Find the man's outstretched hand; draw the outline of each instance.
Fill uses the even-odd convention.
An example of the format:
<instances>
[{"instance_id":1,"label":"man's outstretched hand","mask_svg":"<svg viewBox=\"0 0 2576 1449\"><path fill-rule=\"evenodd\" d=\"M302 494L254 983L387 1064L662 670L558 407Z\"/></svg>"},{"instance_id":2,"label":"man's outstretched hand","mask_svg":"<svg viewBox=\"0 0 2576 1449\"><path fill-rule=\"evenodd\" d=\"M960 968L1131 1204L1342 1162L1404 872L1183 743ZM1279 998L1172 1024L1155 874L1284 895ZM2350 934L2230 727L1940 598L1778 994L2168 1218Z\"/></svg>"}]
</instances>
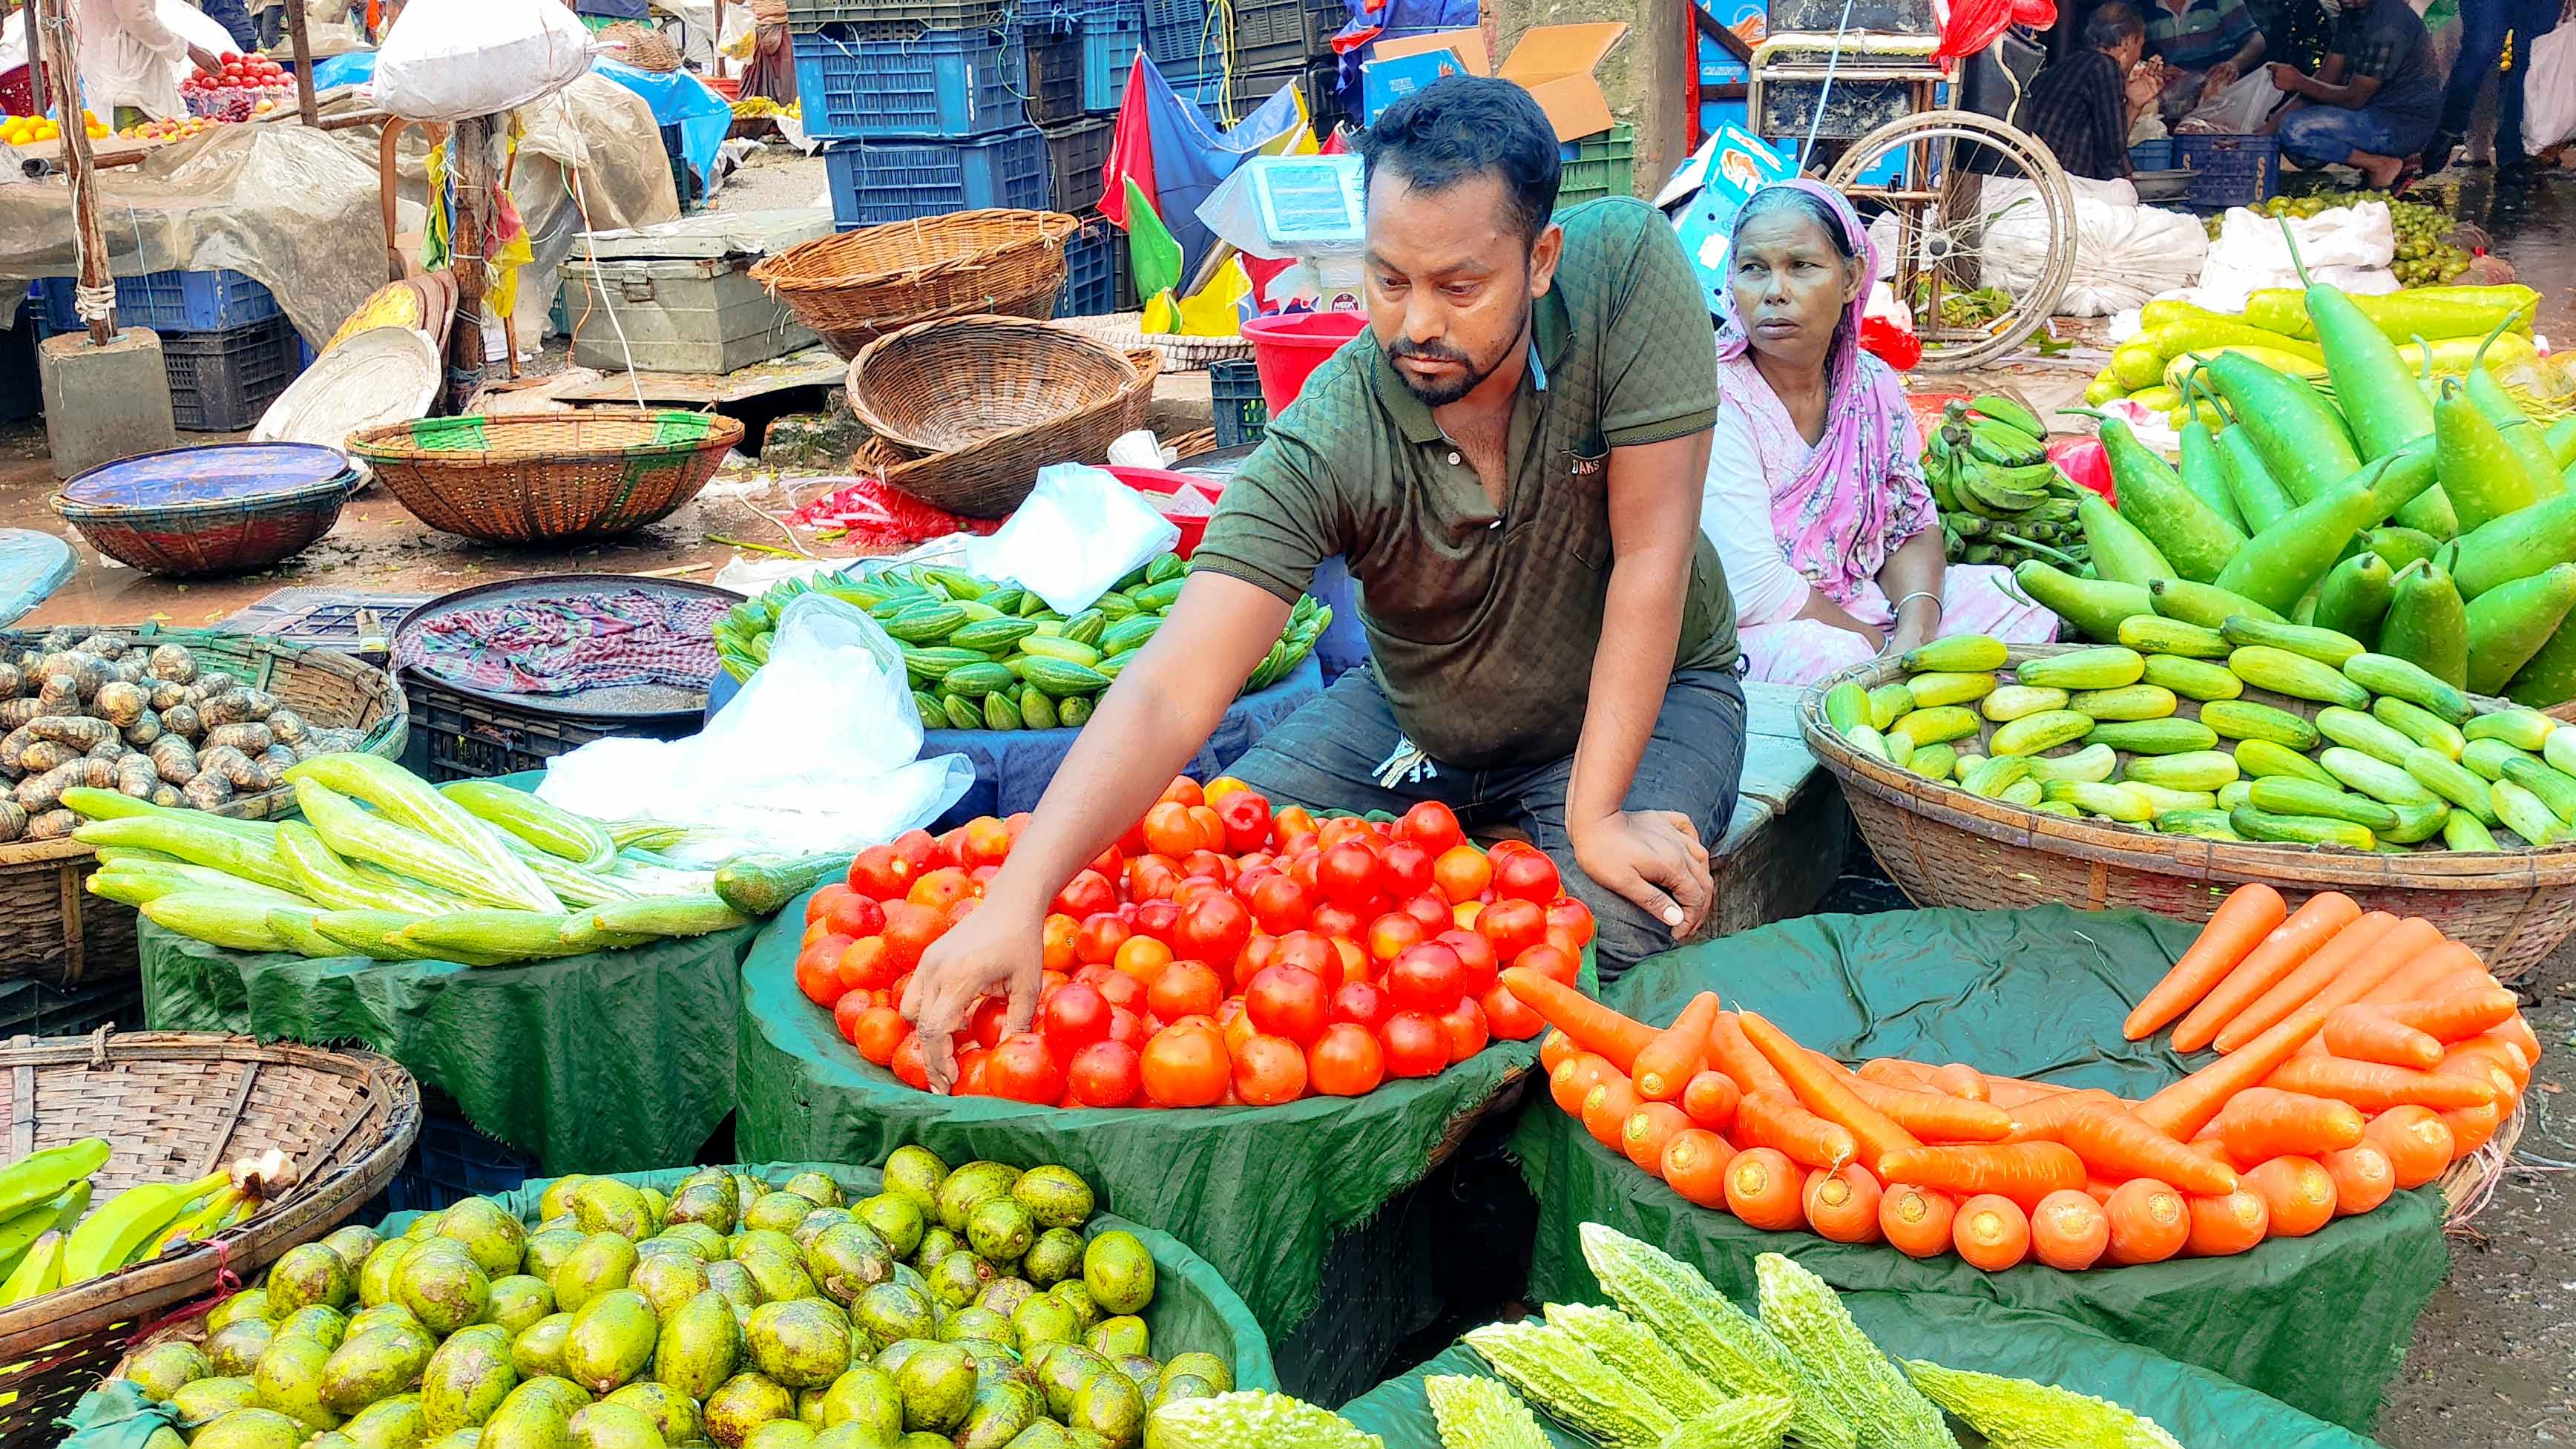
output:
<instances>
[{"instance_id":1,"label":"man's outstretched hand","mask_svg":"<svg viewBox=\"0 0 2576 1449\"><path fill-rule=\"evenodd\" d=\"M1632 902L1670 928L1677 943L1688 938L1706 920L1714 895L1708 852L1687 815L1668 811L1628 811L1613 815L1577 833L1569 832L1578 865L1594 880Z\"/></svg>"},{"instance_id":2,"label":"man's outstretched hand","mask_svg":"<svg viewBox=\"0 0 2576 1449\"><path fill-rule=\"evenodd\" d=\"M981 997L995 990L1007 990L1006 1032L1025 1032L1032 1024L1043 984L1043 910L1026 913L989 898L930 945L910 979L898 1009L919 1032L930 1089L943 1094L951 1090L958 1072L951 1040Z\"/></svg>"}]
</instances>

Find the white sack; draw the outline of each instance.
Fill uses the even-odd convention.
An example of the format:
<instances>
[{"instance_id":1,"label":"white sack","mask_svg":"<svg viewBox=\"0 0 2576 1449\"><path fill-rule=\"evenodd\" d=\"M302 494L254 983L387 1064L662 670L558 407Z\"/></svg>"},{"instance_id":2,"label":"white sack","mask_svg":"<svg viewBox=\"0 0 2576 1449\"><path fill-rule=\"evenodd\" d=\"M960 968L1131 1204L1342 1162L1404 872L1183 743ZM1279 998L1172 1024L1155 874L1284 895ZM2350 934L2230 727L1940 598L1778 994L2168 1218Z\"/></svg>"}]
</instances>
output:
<instances>
[{"instance_id":1,"label":"white sack","mask_svg":"<svg viewBox=\"0 0 2576 1449\"><path fill-rule=\"evenodd\" d=\"M411 0L396 19L379 53L373 81L374 96L387 112L410 119L450 121L511 110L559 90L590 71L593 37L573 12L558 0Z\"/></svg>"}]
</instances>

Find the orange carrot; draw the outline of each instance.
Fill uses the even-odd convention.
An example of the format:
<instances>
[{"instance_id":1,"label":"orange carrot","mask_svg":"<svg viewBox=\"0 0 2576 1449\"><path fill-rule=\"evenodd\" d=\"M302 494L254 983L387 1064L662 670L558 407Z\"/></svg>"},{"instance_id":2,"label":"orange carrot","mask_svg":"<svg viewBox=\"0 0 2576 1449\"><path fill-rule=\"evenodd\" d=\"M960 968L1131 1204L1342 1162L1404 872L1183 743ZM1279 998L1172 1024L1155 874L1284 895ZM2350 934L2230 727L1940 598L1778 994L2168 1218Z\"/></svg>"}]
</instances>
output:
<instances>
[{"instance_id":1,"label":"orange carrot","mask_svg":"<svg viewBox=\"0 0 2576 1449\"><path fill-rule=\"evenodd\" d=\"M2472 1075L2418 1071L2333 1057L2301 1057L2285 1063L2266 1083L2282 1090L2345 1101L2369 1114L2411 1103L2442 1110L2489 1104L2498 1096L2491 1084Z\"/></svg>"},{"instance_id":2,"label":"orange carrot","mask_svg":"<svg viewBox=\"0 0 2576 1449\"><path fill-rule=\"evenodd\" d=\"M2333 1178L2319 1162L2304 1156L2282 1156L2258 1165L2244 1175L2244 1186L2263 1198L2268 1214L2270 1235L2278 1237L2304 1237L2324 1226L2334 1216L2338 1195Z\"/></svg>"},{"instance_id":3,"label":"orange carrot","mask_svg":"<svg viewBox=\"0 0 2576 1449\"><path fill-rule=\"evenodd\" d=\"M1791 1097L1756 1092L1741 1099L1735 1115L1734 1138L1747 1145L1772 1148L1804 1166L1836 1168L1855 1159L1858 1145L1848 1129L1812 1114Z\"/></svg>"},{"instance_id":4,"label":"orange carrot","mask_svg":"<svg viewBox=\"0 0 2576 1449\"><path fill-rule=\"evenodd\" d=\"M1868 1243L1880 1238L1878 1211L1883 1192L1875 1177L1855 1163L1832 1173L1817 1168L1808 1173L1800 1199L1808 1225L1820 1235L1835 1242Z\"/></svg>"},{"instance_id":5,"label":"orange carrot","mask_svg":"<svg viewBox=\"0 0 2576 1449\"><path fill-rule=\"evenodd\" d=\"M1786 1098L1795 1096L1788 1083L1743 1034L1736 1012L1720 1010L1711 1024L1708 1043L1708 1064L1732 1076L1744 1095L1768 1094Z\"/></svg>"},{"instance_id":6,"label":"orange carrot","mask_svg":"<svg viewBox=\"0 0 2576 1449\"><path fill-rule=\"evenodd\" d=\"M2102 1205L2084 1191L2057 1191L2044 1196L2030 1216L2033 1253L2043 1263L2063 1271L2082 1271L2101 1258L2109 1242L2109 1218Z\"/></svg>"},{"instance_id":7,"label":"orange carrot","mask_svg":"<svg viewBox=\"0 0 2576 1449\"><path fill-rule=\"evenodd\" d=\"M2365 992L2349 999L2383 1004L2418 999L2430 988L2461 975L2483 971L2483 964L2469 946L2454 940L2446 940L2417 953L2394 972Z\"/></svg>"},{"instance_id":8,"label":"orange carrot","mask_svg":"<svg viewBox=\"0 0 2576 1449\"><path fill-rule=\"evenodd\" d=\"M1680 1109L1668 1103L1647 1102L1632 1111L1624 1124L1621 1147L1631 1161L1650 1175L1661 1178L1663 1154L1671 1138L1691 1125L1690 1120Z\"/></svg>"},{"instance_id":9,"label":"orange carrot","mask_svg":"<svg viewBox=\"0 0 2576 1449\"><path fill-rule=\"evenodd\" d=\"M2122 1031L2129 1040L2142 1040L2184 1014L2208 994L2272 932L2283 924L2287 909L2281 895L2270 887L2255 882L2236 889L2217 907L2207 925L2172 968L2126 1018Z\"/></svg>"},{"instance_id":10,"label":"orange carrot","mask_svg":"<svg viewBox=\"0 0 2576 1449\"><path fill-rule=\"evenodd\" d=\"M1543 1070L1552 1074L1560 1062L1578 1054L1581 1049L1561 1031L1550 1029L1543 1039L1539 1055L1540 1064Z\"/></svg>"},{"instance_id":11,"label":"orange carrot","mask_svg":"<svg viewBox=\"0 0 2576 1449\"><path fill-rule=\"evenodd\" d=\"M1875 1172L1884 1153L1922 1145L1917 1138L1865 1101L1847 1085L1847 1079L1838 1066L1828 1070L1784 1032L1753 1011L1739 1011L1738 1024L1748 1040L1790 1084L1798 1101L1812 1112L1849 1130L1857 1145L1858 1161Z\"/></svg>"},{"instance_id":12,"label":"orange carrot","mask_svg":"<svg viewBox=\"0 0 2576 1449\"><path fill-rule=\"evenodd\" d=\"M1614 1151L1622 1151L1626 1124L1629 1117L1641 1104L1632 1086L1624 1075L1609 1074L1604 1076L1586 1095L1581 1116L1584 1127L1598 1142Z\"/></svg>"},{"instance_id":13,"label":"orange carrot","mask_svg":"<svg viewBox=\"0 0 2576 1449\"><path fill-rule=\"evenodd\" d=\"M1685 1086L1680 1099L1682 1110L1700 1127L1721 1132L1731 1125L1742 1094L1734 1080L1723 1072L1712 1069L1696 1073Z\"/></svg>"},{"instance_id":14,"label":"orange carrot","mask_svg":"<svg viewBox=\"0 0 2576 1449\"><path fill-rule=\"evenodd\" d=\"M1914 1258L1932 1258L1950 1249L1956 1208L1952 1198L1938 1191L1904 1184L1886 1189L1879 1201L1879 1225L1888 1243Z\"/></svg>"},{"instance_id":15,"label":"orange carrot","mask_svg":"<svg viewBox=\"0 0 2576 1449\"><path fill-rule=\"evenodd\" d=\"M2269 1208L2263 1196L2243 1187L2223 1196L2186 1198L2191 1227L2184 1246L2187 1254L2197 1257L2224 1256L2247 1251L2261 1242L2269 1229Z\"/></svg>"},{"instance_id":16,"label":"orange carrot","mask_svg":"<svg viewBox=\"0 0 2576 1449\"><path fill-rule=\"evenodd\" d=\"M1986 1075L1984 1079L1988 1094L1986 1100L2009 1110L2050 1097L2062 1095L2073 1089L2049 1083L2027 1081Z\"/></svg>"},{"instance_id":17,"label":"orange carrot","mask_svg":"<svg viewBox=\"0 0 2576 1449\"><path fill-rule=\"evenodd\" d=\"M2347 1216L2370 1211L2382 1204L2395 1190L2394 1171L2387 1154L2374 1144L2364 1142L2353 1147L2325 1154L2320 1160L2336 1187L2336 1216Z\"/></svg>"},{"instance_id":18,"label":"orange carrot","mask_svg":"<svg viewBox=\"0 0 2576 1449\"><path fill-rule=\"evenodd\" d=\"M2221 1195L2234 1191L2238 1183L2234 1169L2181 1143L2123 1111L2097 1109L2076 1114L2065 1123L2063 1140L2094 1174L2112 1178L2153 1178L2166 1181L2186 1192Z\"/></svg>"},{"instance_id":19,"label":"orange carrot","mask_svg":"<svg viewBox=\"0 0 2576 1449\"><path fill-rule=\"evenodd\" d=\"M2518 1049L2506 1043L2481 1040L2463 1044L2453 1049L2435 1069L2436 1074L2451 1075L2488 1084L2495 1094L2493 1100L2501 1103L2518 1100L2520 1093L2519 1075L2523 1069ZM2427 1104L2445 1110L2438 1104Z\"/></svg>"},{"instance_id":20,"label":"orange carrot","mask_svg":"<svg viewBox=\"0 0 2576 1449\"><path fill-rule=\"evenodd\" d=\"M2498 1103L2490 1103L2481 1107L2451 1110L2439 1114L2443 1125L2452 1133L2454 1162L2467 1156L2485 1145L2500 1128L2503 1116Z\"/></svg>"},{"instance_id":21,"label":"orange carrot","mask_svg":"<svg viewBox=\"0 0 2576 1449\"><path fill-rule=\"evenodd\" d=\"M1550 1090L1555 1103L1568 1115L1580 1119L1584 1102L1593 1086L1616 1070L1607 1060L1585 1051L1563 1060L1550 1074Z\"/></svg>"},{"instance_id":22,"label":"orange carrot","mask_svg":"<svg viewBox=\"0 0 2576 1449\"><path fill-rule=\"evenodd\" d=\"M2096 1202L2107 1206L2114 1192L2122 1185L2089 1176L2083 1191Z\"/></svg>"},{"instance_id":23,"label":"orange carrot","mask_svg":"<svg viewBox=\"0 0 2576 1449\"><path fill-rule=\"evenodd\" d=\"M2386 1008L2356 1002L2331 1013L2319 1039L2333 1056L2425 1071L2439 1064L2443 1055L2443 1044L2429 1034L2391 1018Z\"/></svg>"},{"instance_id":24,"label":"orange carrot","mask_svg":"<svg viewBox=\"0 0 2576 1449\"><path fill-rule=\"evenodd\" d=\"M1658 1175L1679 1195L1695 1205L1722 1211L1726 1209L1725 1171L1736 1154L1732 1145L1715 1133L1701 1128L1684 1128L1667 1141Z\"/></svg>"},{"instance_id":25,"label":"orange carrot","mask_svg":"<svg viewBox=\"0 0 2576 1449\"><path fill-rule=\"evenodd\" d=\"M1977 1102L1987 1102L1989 1097L1986 1079L1979 1072L1963 1063L1954 1062L1935 1068L1930 1074L1931 1088L1945 1094Z\"/></svg>"},{"instance_id":26,"label":"orange carrot","mask_svg":"<svg viewBox=\"0 0 2576 1449\"><path fill-rule=\"evenodd\" d=\"M2447 1125L2429 1108L2411 1104L2395 1107L2373 1119L2365 1130L2365 1141L2387 1155L2396 1188L2409 1190L2436 1179L2454 1160L2453 1140Z\"/></svg>"},{"instance_id":27,"label":"orange carrot","mask_svg":"<svg viewBox=\"0 0 2576 1449\"><path fill-rule=\"evenodd\" d=\"M2189 1211L2181 1195L2168 1185L2150 1178L2140 1178L2121 1184L2104 1204L2109 1230L2106 1252L2107 1261L2122 1266L2166 1261L2184 1249L2191 1227Z\"/></svg>"},{"instance_id":28,"label":"orange carrot","mask_svg":"<svg viewBox=\"0 0 2576 1449\"><path fill-rule=\"evenodd\" d=\"M1992 1192L2013 1199L2016 1203L2034 1205L2051 1191L2082 1187L2086 1179L2083 1163L2074 1152L2058 1142L2032 1142L2016 1144L1970 1144L1903 1148L1883 1155L1879 1174L1888 1181L1965 1194Z\"/></svg>"},{"instance_id":29,"label":"orange carrot","mask_svg":"<svg viewBox=\"0 0 2576 1449\"><path fill-rule=\"evenodd\" d=\"M2013 1117L1999 1107L1944 1093L1907 1089L1854 1078L1845 1084L1861 1099L1924 1142L2003 1141L2013 1130Z\"/></svg>"},{"instance_id":30,"label":"orange carrot","mask_svg":"<svg viewBox=\"0 0 2576 1449\"><path fill-rule=\"evenodd\" d=\"M1502 982L1517 1000L1584 1049L1605 1058L1623 1074L1631 1071L1637 1054L1657 1036L1656 1029L1633 1020L1534 969L1511 967L1501 973Z\"/></svg>"},{"instance_id":31,"label":"orange carrot","mask_svg":"<svg viewBox=\"0 0 2576 1449\"><path fill-rule=\"evenodd\" d=\"M1754 1147L1736 1155L1729 1163L1725 1179L1727 1206L1743 1221L1761 1229L1780 1231L1798 1227L1804 1220L1800 1198L1801 1170L1780 1152L1766 1147Z\"/></svg>"},{"instance_id":32,"label":"orange carrot","mask_svg":"<svg viewBox=\"0 0 2576 1449\"><path fill-rule=\"evenodd\" d=\"M2490 1031L2488 1035L2511 1042L2522 1051L2526 1065L2536 1065L2541 1056L2539 1043L2528 1023L2518 1012Z\"/></svg>"},{"instance_id":33,"label":"orange carrot","mask_svg":"<svg viewBox=\"0 0 2576 1449\"><path fill-rule=\"evenodd\" d=\"M2518 1000L2513 992L2499 986L2469 987L2434 999L2390 1004L2379 1009L2389 1019L2422 1032L2444 1046L2487 1032L2512 1020L2518 1012Z\"/></svg>"},{"instance_id":34,"label":"orange carrot","mask_svg":"<svg viewBox=\"0 0 2576 1449\"><path fill-rule=\"evenodd\" d=\"M2128 1104L2106 1091L2088 1089L2082 1091L2068 1092L2013 1108L2011 1113L2013 1126L2005 1141L2061 1141L2065 1122L2077 1113L2098 1109L2125 1110Z\"/></svg>"},{"instance_id":35,"label":"orange carrot","mask_svg":"<svg viewBox=\"0 0 2576 1449\"><path fill-rule=\"evenodd\" d=\"M1984 1271L2000 1272L2021 1262L2029 1253L2032 1237L2031 1224L2023 1209L2006 1196L1980 1193L1961 1204L1953 1223L1954 1247L1964 1261Z\"/></svg>"},{"instance_id":36,"label":"orange carrot","mask_svg":"<svg viewBox=\"0 0 2576 1449\"><path fill-rule=\"evenodd\" d=\"M2333 942L2346 956L2355 955L2397 923L2395 917L2379 911L2364 917L2357 904L2340 892L2324 891L2311 898L2255 946L2173 1029L2172 1044L2177 1051L2194 1051L2205 1048L2227 1022L2266 991ZM2345 935L2357 931L2361 938L2347 949L2341 945Z\"/></svg>"},{"instance_id":37,"label":"orange carrot","mask_svg":"<svg viewBox=\"0 0 2576 1449\"><path fill-rule=\"evenodd\" d=\"M1704 991L1693 998L1674 1021L1637 1054L1632 1074L1639 1095L1648 1101L1669 1102L1679 1097L1685 1085L1705 1064L1707 1029L1720 1005L1717 993Z\"/></svg>"},{"instance_id":38,"label":"orange carrot","mask_svg":"<svg viewBox=\"0 0 2576 1449\"><path fill-rule=\"evenodd\" d=\"M2363 1141L2364 1117L2358 1109L2340 1100L2300 1095L2263 1086L2240 1091L2220 1112L2214 1123L2232 1159L2246 1168L2282 1155L2314 1156L2353 1147Z\"/></svg>"},{"instance_id":39,"label":"orange carrot","mask_svg":"<svg viewBox=\"0 0 2576 1449\"><path fill-rule=\"evenodd\" d=\"M1868 1060L1855 1069L1855 1074L1864 1079L1884 1085L1905 1087L1918 1090L1928 1089L1932 1071L1924 1065L1900 1058L1879 1057Z\"/></svg>"},{"instance_id":40,"label":"orange carrot","mask_svg":"<svg viewBox=\"0 0 2576 1449\"><path fill-rule=\"evenodd\" d=\"M2290 1058L2307 1039L2323 1026L2324 1013L2303 1007L2225 1057L2164 1088L2133 1110L2138 1119L2180 1140L2187 1140L2208 1123L2237 1092L2260 1084Z\"/></svg>"},{"instance_id":41,"label":"orange carrot","mask_svg":"<svg viewBox=\"0 0 2576 1449\"><path fill-rule=\"evenodd\" d=\"M2313 956L2220 1028L2212 1042L2220 1052L2233 1052L2288 1018L2335 981L2377 961L2381 966L2369 983L2375 985L2416 954L2443 943L2439 929L2419 917L2409 917L2383 933L2351 960Z\"/></svg>"}]
</instances>

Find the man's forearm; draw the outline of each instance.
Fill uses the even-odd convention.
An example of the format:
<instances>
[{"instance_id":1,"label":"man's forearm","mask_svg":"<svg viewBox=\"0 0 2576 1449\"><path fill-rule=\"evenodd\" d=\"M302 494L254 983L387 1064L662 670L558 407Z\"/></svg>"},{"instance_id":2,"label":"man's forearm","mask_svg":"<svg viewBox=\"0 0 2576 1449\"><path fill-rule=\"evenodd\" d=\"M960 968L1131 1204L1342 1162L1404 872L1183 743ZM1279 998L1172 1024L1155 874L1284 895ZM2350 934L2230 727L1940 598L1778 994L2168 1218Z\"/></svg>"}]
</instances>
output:
<instances>
[{"instance_id":1,"label":"man's forearm","mask_svg":"<svg viewBox=\"0 0 2576 1449\"><path fill-rule=\"evenodd\" d=\"M1613 566L1606 593L1601 642L1592 667L1590 695L1574 756L1565 809L1569 833L1620 812L1660 712L1675 660L1690 574L1693 540L1619 557Z\"/></svg>"},{"instance_id":2,"label":"man's forearm","mask_svg":"<svg viewBox=\"0 0 2576 1449\"><path fill-rule=\"evenodd\" d=\"M2259 63L2266 51L2265 37L2258 30L2231 59L2231 65L2239 77L2248 73Z\"/></svg>"}]
</instances>

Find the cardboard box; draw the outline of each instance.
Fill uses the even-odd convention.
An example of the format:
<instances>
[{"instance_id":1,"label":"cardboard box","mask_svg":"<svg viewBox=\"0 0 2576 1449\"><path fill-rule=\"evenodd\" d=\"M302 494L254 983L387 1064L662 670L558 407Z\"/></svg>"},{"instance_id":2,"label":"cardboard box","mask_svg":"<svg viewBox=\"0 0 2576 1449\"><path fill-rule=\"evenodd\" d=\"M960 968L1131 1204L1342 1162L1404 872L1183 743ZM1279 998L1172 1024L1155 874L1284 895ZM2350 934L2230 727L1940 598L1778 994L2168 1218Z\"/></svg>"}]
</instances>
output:
<instances>
[{"instance_id":1,"label":"cardboard box","mask_svg":"<svg viewBox=\"0 0 2576 1449\"><path fill-rule=\"evenodd\" d=\"M1520 84L1531 93L1550 120L1560 141L1571 141L1609 129L1614 119L1593 69L1627 31L1625 23L1603 22L1535 27L1526 32L1498 70L1492 66L1480 29L1461 29L1380 42L1362 72L1364 120L1371 123L1390 104L1448 74L1494 75Z\"/></svg>"}]
</instances>

